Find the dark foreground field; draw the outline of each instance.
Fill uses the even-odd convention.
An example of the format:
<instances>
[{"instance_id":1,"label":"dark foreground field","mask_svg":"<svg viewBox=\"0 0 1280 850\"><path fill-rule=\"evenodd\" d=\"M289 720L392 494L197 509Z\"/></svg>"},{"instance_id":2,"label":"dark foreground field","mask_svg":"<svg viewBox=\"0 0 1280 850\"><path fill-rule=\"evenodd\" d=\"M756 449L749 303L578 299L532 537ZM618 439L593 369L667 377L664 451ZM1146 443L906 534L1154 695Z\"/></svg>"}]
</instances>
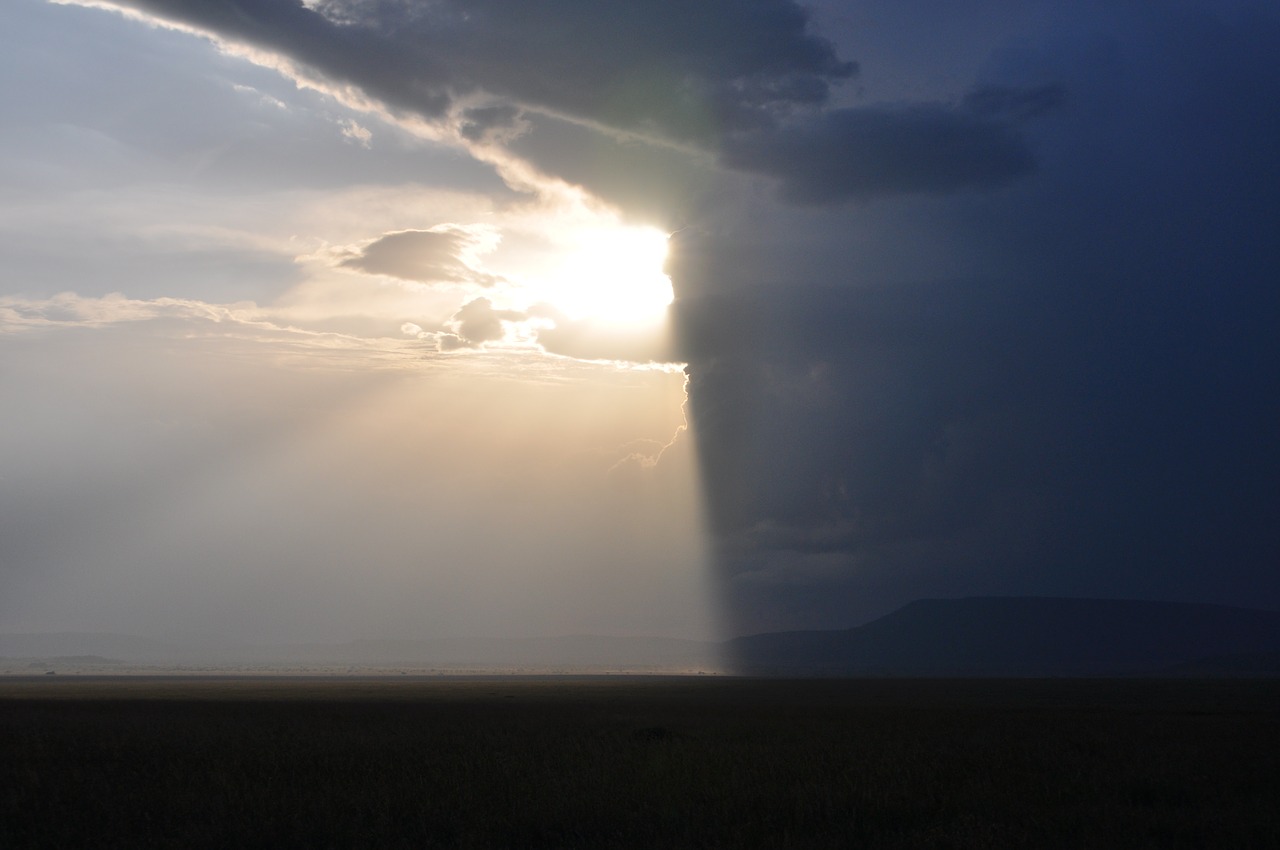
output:
<instances>
[{"instance_id":1,"label":"dark foreground field","mask_svg":"<svg viewBox=\"0 0 1280 850\"><path fill-rule=\"evenodd\" d=\"M1280 681L973 681L877 680L809 681L603 678L599 679L336 680L0 680L0 847L751 847L1280 847Z\"/></svg>"}]
</instances>

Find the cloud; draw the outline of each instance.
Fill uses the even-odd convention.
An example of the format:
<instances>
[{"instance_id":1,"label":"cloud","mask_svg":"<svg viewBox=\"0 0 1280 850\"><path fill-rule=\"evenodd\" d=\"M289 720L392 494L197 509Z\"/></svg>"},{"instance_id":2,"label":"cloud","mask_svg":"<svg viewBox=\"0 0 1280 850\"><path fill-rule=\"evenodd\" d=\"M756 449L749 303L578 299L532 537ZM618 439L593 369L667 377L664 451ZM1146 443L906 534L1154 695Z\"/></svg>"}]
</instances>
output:
<instances>
[{"instance_id":1,"label":"cloud","mask_svg":"<svg viewBox=\"0 0 1280 850\"><path fill-rule=\"evenodd\" d=\"M856 75L857 64L839 58L833 45L810 29L809 14L790 0L726 0L678 5L649 0L603 4L574 0L528 5L493 0L433 2L333 0L243 0L215 5L191 0L101 0L111 5L140 11L251 49L250 56L355 104L383 105L390 115L422 121L499 167L513 186L536 188L542 178L513 161L509 146L521 140L524 154L552 173L645 201L643 188L619 183L617 174L636 170L635 151L598 141L586 158L576 140L571 155L556 154L569 130L554 124L562 120L629 144L668 146L714 159L727 168L778 179L783 198L806 205L898 193L942 193L1005 183L1032 172L1035 158L1011 122L1053 108L1061 92L1053 86L977 90L959 108L930 103L828 110L832 88ZM667 199L680 195L679 184L662 187ZM539 131L560 137L541 142Z\"/></svg>"},{"instance_id":2,"label":"cloud","mask_svg":"<svg viewBox=\"0 0 1280 850\"><path fill-rule=\"evenodd\" d=\"M966 101L967 110L936 104L841 109L830 111L767 131L728 138L721 160L730 167L777 178L782 198L801 204L820 204L885 195L915 193L937 194L1002 185L1032 172L1036 164L1030 148L1014 126L998 118L1007 113L1032 114L1032 110L1051 108L1055 102L1050 96L1030 97L1006 90L975 93L976 101Z\"/></svg>"},{"instance_id":3,"label":"cloud","mask_svg":"<svg viewBox=\"0 0 1280 850\"><path fill-rule=\"evenodd\" d=\"M372 133L353 119L348 119L340 123L341 130L343 137L367 149L371 147Z\"/></svg>"},{"instance_id":4,"label":"cloud","mask_svg":"<svg viewBox=\"0 0 1280 850\"><path fill-rule=\"evenodd\" d=\"M115 292L98 298L66 292L47 298L0 296L0 340L30 340L31 345L65 346L64 336L83 341L71 345L88 345L90 340L100 340L104 344L128 350L127 339L146 340L148 346L181 339L181 346L205 351L216 347L254 361L297 362L324 370L380 372L382 368L401 369L408 363L423 368L424 348L417 340L434 340L437 336L406 322L401 332L415 341L400 340L384 336L360 335L300 326L283 310L259 306L251 302L224 304L177 298L134 299Z\"/></svg>"},{"instance_id":5,"label":"cloud","mask_svg":"<svg viewBox=\"0 0 1280 850\"><path fill-rule=\"evenodd\" d=\"M119 293L113 293L100 297L84 297L71 292L64 292L45 299L35 299L16 296L0 296L0 335L41 329L64 328L97 328L115 324L169 318L253 323L257 310L252 304L220 305L185 299L167 298L147 299L130 299Z\"/></svg>"},{"instance_id":6,"label":"cloud","mask_svg":"<svg viewBox=\"0 0 1280 850\"><path fill-rule=\"evenodd\" d=\"M491 246L492 239L485 234L460 227L445 225L432 230L409 230L387 233L358 249L349 252L337 265L372 274L378 274L421 283L465 283L488 287L500 281L500 277L477 270L467 261L471 256Z\"/></svg>"},{"instance_id":7,"label":"cloud","mask_svg":"<svg viewBox=\"0 0 1280 850\"><path fill-rule=\"evenodd\" d=\"M415 323L410 322L406 322L401 325L401 333L419 339L426 339L429 335L423 328Z\"/></svg>"},{"instance_id":8,"label":"cloud","mask_svg":"<svg viewBox=\"0 0 1280 850\"><path fill-rule=\"evenodd\" d=\"M632 0L603 5L582 0L562 0L534 5L491 0L434 2L334 0L305 4L299 0L244 0L215 4L189 0L104 0L104 4L131 9L288 57L301 72L317 76L335 86L355 86L394 109L438 120L460 107L468 126L479 126L467 102L481 96L674 139L699 139L707 127L747 127L769 122L777 111L824 102L832 83L851 77L857 66L838 59L829 43L807 31L808 15L796 4L782 0L677 4Z\"/></svg>"},{"instance_id":9,"label":"cloud","mask_svg":"<svg viewBox=\"0 0 1280 850\"><path fill-rule=\"evenodd\" d=\"M451 319L454 334L441 335L441 350L448 350L467 347L479 347L488 342L501 341L508 334L504 323L524 321L528 315L520 311L495 309L489 298L480 297L467 302Z\"/></svg>"},{"instance_id":10,"label":"cloud","mask_svg":"<svg viewBox=\"0 0 1280 850\"><path fill-rule=\"evenodd\" d=\"M468 108L461 112L458 128L459 134L468 141L478 143L507 142L528 130L528 123L522 120L520 109L507 103L487 106Z\"/></svg>"},{"instance_id":11,"label":"cloud","mask_svg":"<svg viewBox=\"0 0 1280 850\"><path fill-rule=\"evenodd\" d=\"M1005 116L1020 120L1032 119L1048 113L1062 106L1068 98L1062 84L1046 84L1023 88L1005 85L990 85L977 88L966 95L962 102L964 108L970 112L985 117L1000 117Z\"/></svg>"},{"instance_id":12,"label":"cloud","mask_svg":"<svg viewBox=\"0 0 1280 850\"><path fill-rule=\"evenodd\" d=\"M631 325L588 318L575 320L549 305L539 304L529 308L528 317L539 321L534 321L534 337L539 345L549 353L585 360L603 360L624 361L637 364L654 363L670 363L673 355L669 332L663 322Z\"/></svg>"}]
</instances>

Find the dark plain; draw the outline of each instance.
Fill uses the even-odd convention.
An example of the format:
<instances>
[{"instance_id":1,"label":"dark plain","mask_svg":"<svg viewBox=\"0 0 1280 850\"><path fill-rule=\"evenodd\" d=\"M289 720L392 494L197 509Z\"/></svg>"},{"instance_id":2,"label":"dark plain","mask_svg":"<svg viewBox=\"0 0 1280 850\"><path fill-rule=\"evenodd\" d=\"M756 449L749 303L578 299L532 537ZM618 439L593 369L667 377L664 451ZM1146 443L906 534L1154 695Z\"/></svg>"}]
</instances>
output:
<instances>
[{"instance_id":1,"label":"dark plain","mask_svg":"<svg viewBox=\"0 0 1280 850\"><path fill-rule=\"evenodd\" d=\"M1280 848L1280 680L775 680L710 677L510 677L446 679L191 679L0 678L0 847L459 847L938 848L1027 847Z\"/></svg>"}]
</instances>

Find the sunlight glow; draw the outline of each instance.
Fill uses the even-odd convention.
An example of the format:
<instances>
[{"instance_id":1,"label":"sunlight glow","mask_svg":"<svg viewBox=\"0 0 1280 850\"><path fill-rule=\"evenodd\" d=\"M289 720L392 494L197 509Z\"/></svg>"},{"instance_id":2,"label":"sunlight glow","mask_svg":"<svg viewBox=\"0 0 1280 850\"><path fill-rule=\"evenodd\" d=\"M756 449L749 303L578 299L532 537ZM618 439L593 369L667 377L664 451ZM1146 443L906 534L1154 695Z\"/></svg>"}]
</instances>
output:
<instances>
[{"instance_id":1,"label":"sunlight glow","mask_svg":"<svg viewBox=\"0 0 1280 850\"><path fill-rule=\"evenodd\" d=\"M667 235L657 229L645 227L609 227L580 230L564 263L552 271L542 289L545 299L573 319L593 319L616 324L648 324L660 320L673 300L672 283L662 269L667 253Z\"/></svg>"}]
</instances>

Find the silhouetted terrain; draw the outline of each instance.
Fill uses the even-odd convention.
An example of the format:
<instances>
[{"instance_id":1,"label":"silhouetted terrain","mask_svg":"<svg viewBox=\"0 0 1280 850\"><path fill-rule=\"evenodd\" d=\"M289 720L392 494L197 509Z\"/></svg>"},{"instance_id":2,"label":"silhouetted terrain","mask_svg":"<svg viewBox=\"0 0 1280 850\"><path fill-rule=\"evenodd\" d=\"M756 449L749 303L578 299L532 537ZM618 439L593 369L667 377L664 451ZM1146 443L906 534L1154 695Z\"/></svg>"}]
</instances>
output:
<instances>
[{"instance_id":1,"label":"silhouetted terrain","mask_svg":"<svg viewBox=\"0 0 1280 850\"><path fill-rule=\"evenodd\" d=\"M1201 673L1268 673L1261 653L1280 652L1280 612L1201 604L1058 598L969 598L920 600L861 627L840 631L772 633L740 638L727 642L727 663L737 672L774 675L1050 676L1141 675L1174 672L1182 665ZM1202 659L1256 656L1259 663L1211 663Z\"/></svg>"},{"instance_id":2,"label":"silhouetted terrain","mask_svg":"<svg viewBox=\"0 0 1280 850\"><path fill-rule=\"evenodd\" d=\"M1256 848L1280 846L1280 680L1057 679L986 680L589 677L337 678L50 677L0 678L0 848L265 847L544 848L884 848Z\"/></svg>"}]
</instances>

